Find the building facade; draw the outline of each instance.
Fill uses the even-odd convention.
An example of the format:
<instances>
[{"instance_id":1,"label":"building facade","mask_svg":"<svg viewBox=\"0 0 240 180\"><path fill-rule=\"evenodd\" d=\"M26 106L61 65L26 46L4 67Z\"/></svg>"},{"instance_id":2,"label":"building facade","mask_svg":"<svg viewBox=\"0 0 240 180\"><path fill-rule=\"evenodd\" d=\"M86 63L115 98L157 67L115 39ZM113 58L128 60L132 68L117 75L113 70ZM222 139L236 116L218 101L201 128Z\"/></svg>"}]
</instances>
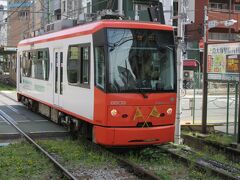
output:
<instances>
[{"instance_id":1,"label":"building facade","mask_svg":"<svg viewBox=\"0 0 240 180\"><path fill-rule=\"evenodd\" d=\"M200 0L195 0L195 22L192 24L186 26L187 53L188 59L197 59L202 65L203 54L201 44L203 41L203 37L205 36L204 31L204 6L206 6L207 10L208 22L212 22L214 21L217 23L215 27L208 28L206 36L208 42L221 42L236 41L240 41L240 0L204 0L198 1ZM224 22L231 19L238 21L234 25L230 26L226 26Z\"/></svg>"},{"instance_id":2,"label":"building facade","mask_svg":"<svg viewBox=\"0 0 240 180\"><path fill-rule=\"evenodd\" d=\"M8 3L8 9L7 28L7 33L8 31L7 40L7 45L9 46L16 47L19 41L24 38L26 31L28 31L30 28L31 27L30 22L30 8L32 4L30 0L29 1L9 0Z\"/></svg>"},{"instance_id":3,"label":"building facade","mask_svg":"<svg viewBox=\"0 0 240 180\"><path fill-rule=\"evenodd\" d=\"M8 0L9 13L7 14L11 14L11 12L16 11L7 19L8 29L8 46L16 46L19 41L23 39L43 34L44 33L52 31L47 29L47 25L57 21L66 19L71 20L76 20L76 23L81 23L81 19L83 14L88 14L83 16L96 15L100 11L108 9L114 12L118 12L118 1L110 0L103 1L93 0L30 0L26 2L22 0ZM129 19L133 20L148 21L150 20L148 12L148 7L158 4L160 0L133 0L125 1L123 0L123 14ZM164 7L170 11L173 0L169 1L163 0L162 1L165 5ZM168 20L165 22L168 24L172 24L169 21L171 14L168 11Z\"/></svg>"},{"instance_id":4,"label":"building facade","mask_svg":"<svg viewBox=\"0 0 240 180\"><path fill-rule=\"evenodd\" d=\"M99 12L103 10L112 10L113 12L117 12L118 10L118 1L112 0L101 1L97 0L62 0L61 3L61 19L72 19L79 20L79 16L84 13L89 14L95 15ZM125 1L123 0L122 3L123 9L123 13L127 18L128 19L146 21L150 21L147 8L151 6L151 5L155 5L159 3L159 0L133 0ZM169 2L166 1L165 2L168 6ZM170 0L171 3L174 0Z\"/></svg>"}]
</instances>

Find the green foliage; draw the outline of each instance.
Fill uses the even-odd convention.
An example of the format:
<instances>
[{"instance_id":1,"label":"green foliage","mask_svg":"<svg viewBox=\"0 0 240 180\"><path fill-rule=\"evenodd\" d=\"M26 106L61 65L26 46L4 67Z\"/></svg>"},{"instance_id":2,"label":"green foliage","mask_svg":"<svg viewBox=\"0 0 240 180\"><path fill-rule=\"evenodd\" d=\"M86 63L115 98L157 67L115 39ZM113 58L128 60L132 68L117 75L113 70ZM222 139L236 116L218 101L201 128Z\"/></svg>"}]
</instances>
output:
<instances>
[{"instance_id":1,"label":"green foliage","mask_svg":"<svg viewBox=\"0 0 240 180\"><path fill-rule=\"evenodd\" d=\"M70 168L74 167L78 167L82 165L86 167L86 166L91 167L101 167L110 165L112 166L116 165L116 164L115 160L110 157L108 157L106 153L98 152L97 152L89 147L84 146L84 144L80 144L78 141L68 140L45 140L43 141L39 141L40 144L49 152L55 156L57 156L57 158L63 165L68 167Z\"/></svg>"},{"instance_id":2,"label":"green foliage","mask_svg":"<svg viewBox=\"0 0 240 180\"><path fill-rule=\"evenodd\" d=\"M174 159L168 154L162 151L161 149L157 148L153 148L149 147L151 148L146 148L136 152L137 151L130 151L126 156L129 160L134 162L134 163L138 164L146 169L148 169L152 171L162 179L164 180L181 179L192 179L194 180L207 179L211 178L212 180L216 179L218 179L213 177L207 172L200 172L198 169L197 171L193 165L194 164L189 164L188 167L184 165L179 161L175 159ZM177 149L186 148L183 146L176 146L178 147L174 147ZM195 159L198 157L191 157Z\"/></svg>"},{"instance_id":3,"label":"green foliage","mask_svg":"<svg viewBox=\"0 0 240 180\"><path fill-rule=\"evenodd\" d=\"M229 135L222 133L210 133L212 134L207 134L209 135L205 137L206 140L215 141L213 142L219 143L224 145L228 145L235 142L235 137L231 135ZM199 132L183 131L182 130L182 134L188 135L190 136L194 136L198 137L200 134Z\"/></svg>"},{"instance_id":4,"label":"green foliage","mask_svg":"<svg viewBox=\"0 0 240 180\"><path fill-rule=\"evenodd\" d=\"M0 82L0 91L6 91L7 90L12 91L16 90L16 88L12 86L7 85Z\"/></svg>"},{"instance_id":5,"label":"green foliage","mask_svg":"<svg viewBox=\"0 0 240 180\"><path fill-rule=\"evenodd\" d=\"M228 145L234 142L235 142L235 140L234 136L223 134L211 134L207 137L205 138L208 140L214 141L221 144Z\"/></svg>"},{"instance_id":6,"label":"green foliage","mask_svg":"<svg viewBox=\"0 0 240 180\"><path fill-rule=\"evenodd\" d=\"M12 144L8 146L0 148L0 179L48 179L54 177L58 177L57 173L51 163L46 159L30 145L24 142L19 142L21 143Z\"/></svg>"}]
</instances>

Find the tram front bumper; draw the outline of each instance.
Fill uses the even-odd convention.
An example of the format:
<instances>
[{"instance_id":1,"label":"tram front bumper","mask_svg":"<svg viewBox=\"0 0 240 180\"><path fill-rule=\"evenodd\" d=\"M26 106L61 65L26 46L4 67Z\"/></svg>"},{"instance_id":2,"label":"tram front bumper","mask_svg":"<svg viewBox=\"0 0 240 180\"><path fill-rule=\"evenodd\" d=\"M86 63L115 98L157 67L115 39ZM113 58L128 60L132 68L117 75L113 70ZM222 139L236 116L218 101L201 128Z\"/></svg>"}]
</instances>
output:
<instances>
[{"instance_id":1,"label":"tram front bumper","mask_svg":"<svg viewBox=\"0 0 240 180\"><path fill-rule=\"evenodd\" d=\"M100 144L110 146L121 146L142 145L159 144L163 144L169 142L173 142L174 140L174 132L175 126L173 125L169 125L165 126L151 127L140 128L132 127L134 128L128 127L130 128L110 128L106 127L94 126L94 139L97 144Z\"/></svg>"}]
</instances>

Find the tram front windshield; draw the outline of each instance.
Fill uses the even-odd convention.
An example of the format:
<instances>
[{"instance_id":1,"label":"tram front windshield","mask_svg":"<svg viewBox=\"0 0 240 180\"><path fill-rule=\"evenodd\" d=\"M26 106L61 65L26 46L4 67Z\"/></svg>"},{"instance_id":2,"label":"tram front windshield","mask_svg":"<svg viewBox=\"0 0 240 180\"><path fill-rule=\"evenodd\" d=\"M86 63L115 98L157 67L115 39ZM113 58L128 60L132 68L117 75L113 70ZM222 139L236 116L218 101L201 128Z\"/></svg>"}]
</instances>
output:
<instances>
[{"instance_id":1,"label":"tram front windshield","mask_svg":"<svg viewBox=\"0 0 240 180\"><path fill-rule=\"evenodd\" d=\"M174 47L173 32L166 31L150 30L128 29L107 29L108 53L109 64L108 71L108 85L107 87L109 92L134 92L138 91L145 92L156 92L175 91L175 75L174 60L175 52Z\"/></svg>"}]
</instances>

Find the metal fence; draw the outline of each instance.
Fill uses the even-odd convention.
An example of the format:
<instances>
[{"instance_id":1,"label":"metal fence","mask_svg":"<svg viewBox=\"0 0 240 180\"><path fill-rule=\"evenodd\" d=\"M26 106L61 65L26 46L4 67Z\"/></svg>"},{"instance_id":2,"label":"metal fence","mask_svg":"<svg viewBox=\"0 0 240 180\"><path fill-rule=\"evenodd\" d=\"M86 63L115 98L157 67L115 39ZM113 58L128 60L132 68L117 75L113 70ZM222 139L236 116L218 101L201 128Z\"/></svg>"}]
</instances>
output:
<instances>
[{"instance_id":1,"label":"metal fence","mask_svg":"<svg viewBox=\"0 0 240 180\"><path fill-rule=\"evenodd\" d=\"M238 106L238 82L208 82L208 93L207 116L207 124L214 124L219 126L215 126L216 129L227 133L236 134L237 130ZM182 124L188 123L195 124L201 124L202 114L202 74L195 73L193 79L189 80L182 85L184 89L182 95Z\"/></svg>"}]
</instances>

